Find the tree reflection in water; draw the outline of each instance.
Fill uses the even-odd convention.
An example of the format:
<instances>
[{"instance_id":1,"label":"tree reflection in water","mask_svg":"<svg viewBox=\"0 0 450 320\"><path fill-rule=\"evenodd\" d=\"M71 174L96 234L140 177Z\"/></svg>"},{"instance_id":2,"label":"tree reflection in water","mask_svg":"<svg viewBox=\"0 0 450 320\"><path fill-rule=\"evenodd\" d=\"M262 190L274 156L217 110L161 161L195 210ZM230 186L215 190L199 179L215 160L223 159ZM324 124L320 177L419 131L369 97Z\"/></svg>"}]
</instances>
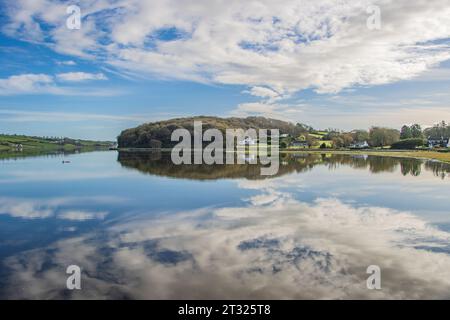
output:
<instances>
[{"instance_id":1,"label":"tree reflection in water","mask_svg":"<svg viewBox=\"0 0 450 320\"><path fill-rule=\"evenodd\" d=\"M348 166L354 169L369 170L372 174L400 171L402 175L420 176L422 170L431 171L435 176L443 179L449 176L450 164L437 161L415 159L378 156L356 155L307 153L285 154L280 154L280 168L277 174L273 176L261 176L260 171L261 165L259 164L209 165L174 165L170 158L170 153L153 151L155 152L120 152L118 158L119 163L126 168L135 169L140 172L153 175L196 180L206 180L229 179L245 178L250 180L267 179L292 173L299 173L308 171L317 166L326 166L332 170L340 166Z\"/></svg>"}]
</instances>

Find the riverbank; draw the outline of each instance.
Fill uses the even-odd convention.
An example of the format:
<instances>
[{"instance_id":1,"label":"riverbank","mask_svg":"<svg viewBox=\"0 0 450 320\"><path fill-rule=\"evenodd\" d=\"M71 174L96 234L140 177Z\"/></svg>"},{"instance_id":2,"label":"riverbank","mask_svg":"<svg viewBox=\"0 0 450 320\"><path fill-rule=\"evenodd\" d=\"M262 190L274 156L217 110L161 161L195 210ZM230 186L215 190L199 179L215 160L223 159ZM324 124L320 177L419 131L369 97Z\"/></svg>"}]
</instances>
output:
<instances>
[{"instance_id":1,"label":"riverbank","mask_svg":"<svg viewBox=\"0 0 450 320\"><path fill-rule=\"evenodd\" d=\"M0 151L7 151L11 152L16 151L38 151L42 152L60 150L70 151L82 148L107 148L114 144L114 142L108 141L98 141L64 138L36 137L21 135L12 135L0 134Z\"/></svg>"},{"instance_id":2,"label":"riverbank","mask_svg":"<svg viewBox=\"0 0 450 320\"><path fill-rule=\"evenodd\" d=\"M344 150L322 149L299 149L295 150L283 149L279 153L321 153L338 154L361 155L365 155L382 156L404 158L410 158L430 160L436 160L448 163L450 163L450 152L444 152L420 150L387 150L389 149L381 150ZM149 148L121 148L117 151L126 152L171 152L172 149L168 148L155 149Z\"/></svg>"},{"instance_id":3,"label":"riverbank","mask_svg":"<svg viewBox=\"0 0 450 320\"><path fill-rule=\"evenodd\" d=\"M20 158L47 154L66 153L84 152L100 150L107 150L115 142L102 141L80 140L65 138L54 138L34 137L22 135L10 135L0 134L0 159L16 158Z\"/></svg>"}]
</instances>

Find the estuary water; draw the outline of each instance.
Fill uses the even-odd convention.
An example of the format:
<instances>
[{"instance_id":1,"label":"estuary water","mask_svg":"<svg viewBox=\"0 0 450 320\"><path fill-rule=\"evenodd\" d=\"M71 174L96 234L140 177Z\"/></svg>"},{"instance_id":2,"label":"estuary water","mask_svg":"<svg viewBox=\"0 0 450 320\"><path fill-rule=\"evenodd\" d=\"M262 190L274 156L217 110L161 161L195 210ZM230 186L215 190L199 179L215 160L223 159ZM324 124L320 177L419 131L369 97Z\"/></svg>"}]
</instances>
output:
<instances>
[{"instance_id":1,"label":"estuary water","mask_svg":"<svg viewBox=\"0 0 450 320\"><path fill-rule=\"evenodd\" d=\"M173 165L168 155L159 153L122 153L108 151L74 154L61 154L0 160L0 299L198 299L425 299L450 298L450 165L435 161L359 155L305 154L282 154L278 175L261 177L259 165ZM72 264L81 267L81 290L68 290L66 268ZM367 268L374 265L380 268L381 290L369 289Z\"/></svg>"}]
</instances>

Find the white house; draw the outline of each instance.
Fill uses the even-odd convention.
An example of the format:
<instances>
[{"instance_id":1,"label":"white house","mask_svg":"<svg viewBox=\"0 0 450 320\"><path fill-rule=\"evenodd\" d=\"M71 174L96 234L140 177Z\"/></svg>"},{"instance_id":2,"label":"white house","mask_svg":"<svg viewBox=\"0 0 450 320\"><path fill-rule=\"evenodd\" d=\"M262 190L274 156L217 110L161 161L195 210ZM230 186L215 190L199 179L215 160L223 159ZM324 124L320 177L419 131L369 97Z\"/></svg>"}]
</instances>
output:
<instances>
[{"instance_id":1,"label":"white house","mask_svg":"<svg viewBox=\"0 0 450 320\"><path fill-rule=\"evenodd\" d=\"M358 142L354 143L349 146L352 149L364 149L369 147L369 143L368 145L367 141L361 141L363 142Z\"/></svg>"},{"instance_id":2,"label":"white house","mask_svg":"<svg viewBox=\"0 0 450 320\"><path fill-rule=\"evenodd\" d=\"M249 163L253 163L257 160L255 154L251 154L245 155L241 154L243 155L240 155L240 158L246 162Z\"/></svg>"},{"instance_id":3,"label":"white house","mask_svg":"<svg viewBox=\"0 0 450 320\"><path fill-rule=\"evenodd\" d=\"M440 139L438 138L433 138L429 137L428 140L428 145L430 149L434 148L435 147L450 147L450 139L441 137Z\"/></svg>"},{"instance_id":4,"label":"white house","mask_svg":"<svg viewBox=\"0 0 450 320\"><path fill-rule=\"evenodd\" d=\"M292 147L298 147L305 148L309 147L309 145L307 141L301 141L295 140L297 141L293 141L290 145Z\"/></svg>"},{"instance_id":5,"label":"white house","mask_svg":"<svg viewBox=\"0 0 450 320\"><path fill-rule=\"evenodd\" d=\"M238 142L239 145L255 145L257 142L257 140L253 139L250 137L246 137L246 138Z\"/></svg>"}]
</instances>

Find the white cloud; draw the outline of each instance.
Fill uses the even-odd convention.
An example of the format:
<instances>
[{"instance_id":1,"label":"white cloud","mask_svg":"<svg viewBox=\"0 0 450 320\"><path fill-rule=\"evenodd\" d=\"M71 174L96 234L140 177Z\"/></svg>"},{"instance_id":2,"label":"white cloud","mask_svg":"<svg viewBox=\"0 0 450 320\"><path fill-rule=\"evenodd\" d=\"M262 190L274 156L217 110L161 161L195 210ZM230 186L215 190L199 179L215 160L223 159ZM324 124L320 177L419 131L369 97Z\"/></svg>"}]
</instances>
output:
<instances>
[{"instance_id":1,"label":"white cloud","mask_svg":"<svg viewBox=\"0 0 450 320\"><path fill-rule=\"evenodd\" d=\"M6 198L0 198L0 214L6 214L12 217L28 219L48 218L53 215L53 210L52 206L44 206L40 205L37 201L23 200L12 199Z\"/></svg>"},{"instance_id":2,"label":"white cloud","mask_svg":"<svg viewBox=\"0 0 450 320\"><path fill-rule=\"evenodd\" d=\"M113 227L105 229L100 239L96 233L59 241L49 246L8 257L7 262L12 271L5 291L14 299L26 298L43 299L60 297L61 269L74 261L83 266L87 276L83 279L86 290L75 292L71 298L115 298L126 297L138 299L389 299L446 299L450 288L450 258L448 254L449 233L435 228L410 213L375 207L354 207L334 199L319 199L309 204L295 200L285 193L266 194L266 199L253 199L246 206L215 209L205 208L190 212L181 212L151 217L146 215L136 220L116 221ZM372 264L380 265L382 272L382 290L366 290L366 267ZM43 261L53 261L49 268L42 269ZM30 290L17 290L27 286Z\"/></svg>"},{"instance_id":3,"label":"white cloud","mask_svg":"<svg viewBox=\"0 0 450 320\"><path fill-rule=\"evenodd\" d=\"M63 65L72 66L76 65L76 62L72 60L67 60L69 61L57 61L56 63L59 65Z\"/></svg>"},{"instance_id":4,"label":"white cloud","mask_svg":"<svg viewBox=\"0 0 450 320\"><path fill-rule=\"evenodd\" d=\"M249 91L245 91L247 92L253 96L254 96L262 98L267 99L267 101L273 102L282 98L287 98L287 96L282 96L277 92L276 91L266 87L254 86Z\"/></svg>"},{"instance_id":5,"label":"white cloud","mask_svg":"<svg viewBox=\"0 0 450 320\"><path fill-rule=\"evenodd\" d=\"M77 82L91 80L107 80L107 77L102 73L97 73L75 72L69 72L67 73L61 73L56 75L59 80Z\"/></svg>"},{"instance_id":6,"label":"white cloud","mask_svg":"<svg viewBox=\"0 0 450 320\"><path fill-rule=\"evenodd\" d=\"M43 199L11 198L0 197L0 214L8 215L15 218L30 219L39 219L50 218L56 216L60 219L81 221L95 219L104 219L109 213L105 211L96 211L96 212L79 209L64 210L58 213L61 207L68 206L73 206L82 201L89 201L98 205L99 205L111 202L119 202L124 200L111 197L92 196L94 197L66 197Z\"/></svg>"},{"instance_id":7,"label":"white cloud","mask_svg":"<svg viewBox=\"0 0 450 320\"><path fill-rule=\"evenodd\" d=\"M259 102L240 103L235 109L230 111L228 115L241 117L254 116L264 116L294 122L307 123L317 128L336 128L346 130L352 130L356 128L367 129L373 126L386 126L400 129L402 125L418 123L424 127L428 127L442 120L449 121L450 117L450 94L433 89L429 92L425 91L412 92L407 86L401 90L396 90L395 94L381 95L363 95L356 93L348 93L340 95L314 95L306 99L299 100L277 101L266 100Z\"/></svg>"},{"instance_id":8,"label":"white cloud","mask_svg":"<svg viewBox=\"0 0 450 320\"><path fill-rule=\"evenodd\" d=\"M49 45L58 52L86 58L97 58L121 69L162 77L270 88L281 94L312 88L321 93L334 92L357 85L379 85L412 78L450 58L449 48L441 41L450 37L450 5L447 0L416 0L413 5L407 0L354 1L338 0L301 1L295 0L271 1L212 0L199 5L189 1L87 0L82 3L83 24L80 30L68 30L65 25L65 4L52 0L27 1L20 0L6 10L11 21L2 30L9 35L32 41L49 41ZM369 30L366 25L367 17L366 9L372 2L380 6L382 17L381 30ZM172 30L172 36L164 38L157 36L160 30ZM252 93L268 95L256 88Z\"/></svg>"},{"instance_id":9,"label":"white cloud","mask_svg":"<svg viewBox=\"0 0 450 320\"><path fill-rule=\"evenodd\" d=\"M70 73L60 73L55 76L46 74L29 74L13 75L3 79L0 79L0 96L5 95L38 94L69 95L98 96L111 96L123 94L123 90L117 89L87 88L77 88L59 84L55 79L65 82L78 82L90 80L105 80L108 78L102 73L69 72Z\"/></svg>"},{"instance_id":10,"label":"white cloud","mask_svg":"<svg viewBox=\"0 0 450 320\"><path fill-rule=\"evenodd\" d=\"M48 122L48 123L65 121L66 122L77 122L97 120L104 121L127 121L140 122L144 119L149 119L149 121L153 119L150 115L118 115L87 113L56 112L34 111L22 111L16 110L0 109L0 115L2 115L2 119L0 121L5 120L9 122Z\"/></svg>"},{"instance_id":11,"label":"white cloud","mask_svg":"<svg viewBox=\"0 0 450 320\"><path fill-rule=\"evenodd\" d=\"M230 114L232 116L242 117L253 116L261 116L283 120L292 122L299 121L304 117L304 113L302 109L303 105L301 104L295 104L275 103L270 100L263 102L259 102L243 103L238 105L236 109L231 111Z\"/></svg>"},{"instance_id":12,"label":"white cloud","mask_svg":"<svg viewBox=\"0 0 450 320\"><path fill-rule=\"evenodd\" d=\"M94 212L78 210L71 210L69 211L65 211L61 213L59 213L57 217L60 219L68 220L81 221L97 219L103 220L109 212Z\"/></svg>"},{"instance_id":13,"label":"white cloud","mask_svg":"<svg viewBox=\"0 0 450 320\"><path fill-rule=\"evenodd\" d=\"M53 83L53 79L51 76L44 74L24 74L20 75L14 75L4 79L0 79L0 95L20 94L27 93L35 93L41 91L52 91L56 88L52 87Z\"/></svg>"},{"instance_id":14,"label":"white cloud","mask_svg":"<svg viewBox=\"0 0 450 320\"><path fill-rule=\"evenodd\" d=\"M450 68L434 68L425 72L418 77L413 79L415 81L427 82L436 81L446 81L450 80Z\"/></svg>"}]
</instances>

